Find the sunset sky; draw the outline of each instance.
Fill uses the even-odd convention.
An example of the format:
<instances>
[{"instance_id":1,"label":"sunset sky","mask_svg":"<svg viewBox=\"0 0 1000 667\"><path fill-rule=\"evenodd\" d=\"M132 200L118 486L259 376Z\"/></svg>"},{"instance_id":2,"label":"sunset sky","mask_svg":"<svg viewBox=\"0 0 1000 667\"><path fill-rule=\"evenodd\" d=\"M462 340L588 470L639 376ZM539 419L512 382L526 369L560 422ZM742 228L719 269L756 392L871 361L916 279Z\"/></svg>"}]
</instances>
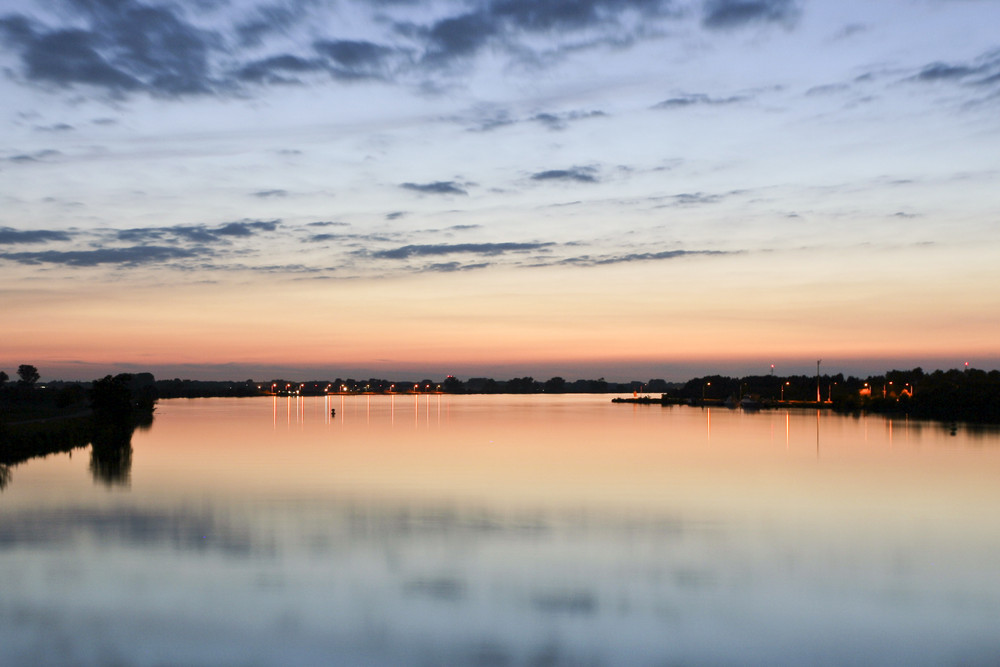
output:
<instances>
[{"instance_id":1,"label":"sunset sky","mask_svg":"<svg viewBox=\"0 0 1000 667\"><path fill-rule=\"evenodd\" d=\"M200 379L493 376L684 380L700 374L811 373L820 358L825 371L864 374L896 368L1000 368L1000 3L992 0L516 0L431 2L404 0L146 2L142 0L0 0L0 371L34 363L46 379L84 379L124 370Z\"/></svg>"}]
</instances>

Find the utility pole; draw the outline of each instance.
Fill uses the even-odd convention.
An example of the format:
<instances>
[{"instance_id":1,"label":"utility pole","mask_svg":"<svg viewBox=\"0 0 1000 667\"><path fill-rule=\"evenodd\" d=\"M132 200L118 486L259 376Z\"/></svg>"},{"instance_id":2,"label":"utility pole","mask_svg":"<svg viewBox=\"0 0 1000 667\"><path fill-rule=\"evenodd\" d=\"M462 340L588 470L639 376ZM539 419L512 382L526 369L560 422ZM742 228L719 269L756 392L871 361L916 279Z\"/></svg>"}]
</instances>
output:
<instances>
[{"instance_id":1,"label":"utility pole","mask_svg":"<svg viewBox=\"0 0 1000 667\"><path fill-rule=\"evenodd\" d=\"M821 402L820 385L820 366L822 359L817 360L817 370L816 374L817 388L816 401L818 405Z\"/></svg>"}]
</instances>

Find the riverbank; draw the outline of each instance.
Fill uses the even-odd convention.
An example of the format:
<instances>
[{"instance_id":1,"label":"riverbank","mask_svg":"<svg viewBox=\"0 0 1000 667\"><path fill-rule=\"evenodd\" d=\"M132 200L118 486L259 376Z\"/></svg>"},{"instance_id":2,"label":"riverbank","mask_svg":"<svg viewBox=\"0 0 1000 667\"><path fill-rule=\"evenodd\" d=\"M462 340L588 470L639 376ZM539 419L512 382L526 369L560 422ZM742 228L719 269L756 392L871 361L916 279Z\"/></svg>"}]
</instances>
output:
<instances>
[{"instance_id":1,"label":"riverbank","mask_svg":"<svg viewBox=\"0 0 1000 667\"><path fill-rule=\"evenodd\" d=\"M92 413L88 410L75 412L63 415L0 423L0 465L15 465L32 458L67 452L90 444L94 428Z\"/></svg>"}]
</instances>

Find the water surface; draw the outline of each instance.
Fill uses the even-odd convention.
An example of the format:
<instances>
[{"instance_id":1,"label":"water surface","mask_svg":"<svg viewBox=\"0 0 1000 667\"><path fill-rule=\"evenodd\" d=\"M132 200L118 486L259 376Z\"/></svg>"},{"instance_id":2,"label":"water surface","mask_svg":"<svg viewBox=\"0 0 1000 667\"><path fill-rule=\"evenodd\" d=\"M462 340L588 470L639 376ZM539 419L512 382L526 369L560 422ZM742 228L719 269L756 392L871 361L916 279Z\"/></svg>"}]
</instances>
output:
<instances>
[{"instance_id":1,"label":"water surface","mask_svg":"<svg viewBox=\"0 0 1000 667\"><path fill-rule=\"evenodd\" d=\"M161 400L151 429L134 433L130 455L112 465L96 465L87 448L13 467L0 498L0 665L583 664L994 664L1000 661L1000 443L998 433L876 417L848 417L813 411L744 411L610 404L608 396L401 396Z\"/></svg>"}]
</instances>

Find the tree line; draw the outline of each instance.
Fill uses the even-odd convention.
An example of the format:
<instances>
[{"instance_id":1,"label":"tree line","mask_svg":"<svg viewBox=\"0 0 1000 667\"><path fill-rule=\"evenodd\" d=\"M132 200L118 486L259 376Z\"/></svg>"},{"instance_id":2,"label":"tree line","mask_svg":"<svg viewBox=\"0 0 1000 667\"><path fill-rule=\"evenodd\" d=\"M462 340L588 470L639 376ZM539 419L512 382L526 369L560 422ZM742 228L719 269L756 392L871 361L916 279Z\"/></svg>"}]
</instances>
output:
<instances>
[{"instance_id":1,"label":"tree line","mask_svg":"<svg viewBox=\"0 0 1000 667\"><path fill-rule=\"evenodd\" d=\"M126 385L136 408L150 409L157 398L240 397L283 393L313 396L339 392L485 394L636 393L664 395L682 401L717 401L748 396L763 402L823 402L840 411L896 412L928 419L1000 423L1000 371L985 371L971 368L924 372L920 367L860 377L837 374L779 376L774 374L737 377L714 375L696 377L684 383L669 383L662 379L611 383L603 378L570 380L558 376L539 381L529 375L504 380L485 377L405 380L339 378L301 382L286 379L230 381L207 381L174 379L158 380L149 373L110 375L90 383L50 382L42 389L36 386L40 377L37 367L23 363L17 370L18 381L10 383L8 374L0 370L0 398L7 403L49 402L58 409L95 408L94 401L119 405L112 410L123 411L122 387L112 390L109 385Z\"/></svg>"},{"instance_id":2,"label":"tree line","mask_svg":"<svg viewBox=\"0 0 1000 667\"><path fill-rule=\"evenodd\" d=\"M971 368L965 369L938 370L928 373L918 367L911 370L892 370L883 374L858 377L839 374L777 376L773 375L759 375L736 378L716 375L694 378L669 395L694 402L700 400L722 400L732 397L750 396L763 402L816 402L829 403L833 409L844 412L863 412L907 414L920 419L990 423L1000 423L1000 371L986 371Z\"/></svg>"}]
</instances>

